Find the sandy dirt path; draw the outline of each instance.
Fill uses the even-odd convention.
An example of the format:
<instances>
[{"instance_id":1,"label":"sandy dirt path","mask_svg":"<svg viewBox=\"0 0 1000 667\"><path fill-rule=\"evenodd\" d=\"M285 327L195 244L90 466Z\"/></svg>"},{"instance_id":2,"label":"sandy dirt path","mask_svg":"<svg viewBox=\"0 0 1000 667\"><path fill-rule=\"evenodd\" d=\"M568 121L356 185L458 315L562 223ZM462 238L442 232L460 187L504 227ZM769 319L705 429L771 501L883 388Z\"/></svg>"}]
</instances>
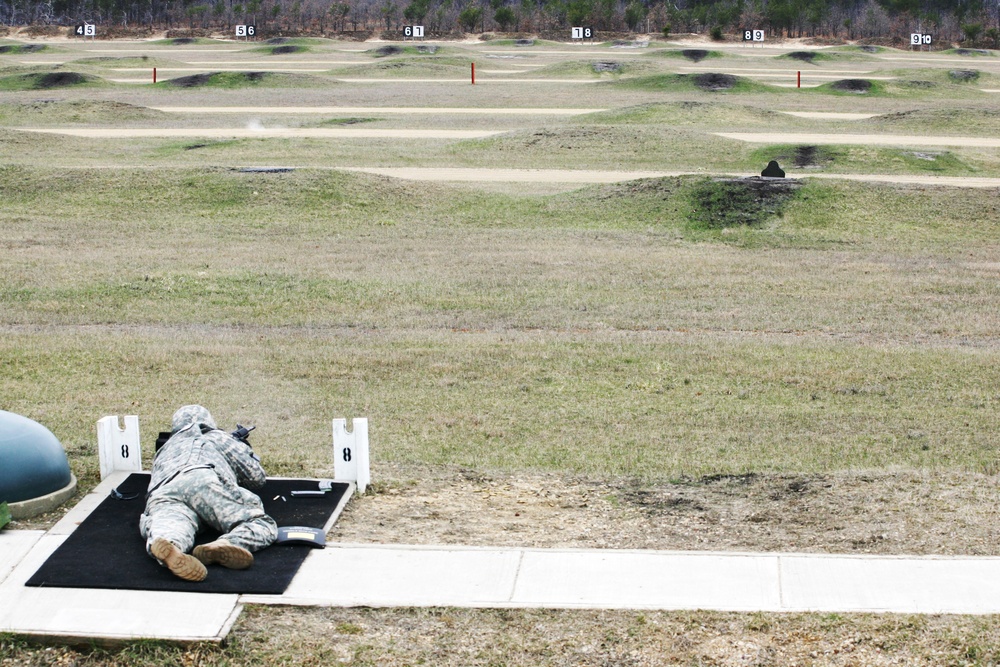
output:
<instances>
[{"instance_id":1,"label":"sandy dirt path","mask_svg":"<svg viewBox=\"0 0 1000 667\"><path fill-rule=\"evenodd\" d=\"M470 139L488 137L504 133L502 131L389 129L293 128L145 128L133 129L111 128L96 129L90 128L12 128L19 131L63 135L90 138L189 138L197 137L218 138L330 138L351 139L374 138L419 139Z\"/></svg>"},{"instance_id":2,"label":"sandy dirt path","mask_svg":"<svg viewBox=\"0 0 1000 667\"><path fill-rule=\"evenodd\" d=\"M780 113L803 118L827 120L862 120L882 115L878 113L854 113L838 112L780 111Z\"/></svg>"},{"instance_id":3,"label":"sandy dirt path","mask_svg":"<svg viewBox=\"0 0 1000 667\"><path fill-rule=\"evenodd\" d=\"M972 147L1000 147L1000 138L982 137L965 137L870 134L823 134L801 133L714 133L718 136L753 143L832 145L869 145L892 146L914 146L918 147L937 146Z\"/></svg>"},{"instance_id":4,"label":"sandy dirt path","mask_svg":"<svg viewBox=\"0 0 1000 667\"><path fill-rule=\"evenodd\" d=\"M213 113L298 114L409 114L503 115L541 115L564 116L581 115L606 111L605 109L531 108L474 108L410 107L355 107L323 106L311 107L299 106L277 107L256 107L250 106L214 107L164 106L151 108L158 111L170 113L196 113L200 114Z\"/></svg>"}]
</instances>

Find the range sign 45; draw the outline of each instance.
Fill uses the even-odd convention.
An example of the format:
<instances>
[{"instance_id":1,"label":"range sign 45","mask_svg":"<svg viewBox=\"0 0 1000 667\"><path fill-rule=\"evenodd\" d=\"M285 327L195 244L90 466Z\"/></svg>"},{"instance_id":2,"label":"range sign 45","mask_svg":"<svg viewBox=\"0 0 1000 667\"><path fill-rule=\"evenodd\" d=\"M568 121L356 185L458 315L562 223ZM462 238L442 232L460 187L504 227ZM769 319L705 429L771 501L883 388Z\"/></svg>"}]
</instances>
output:
<instances>
[{"instance_id":1,"label":"range sign 45","mask_svg":"<svg viewBox=\"0 0 1000 667\"><path fill-rule=\"evenodd\" d=\"M87 37L96 37L96 25L94 24L85 23L74 27L74 33L76 36Z\"/></svg>"}]
</instances>

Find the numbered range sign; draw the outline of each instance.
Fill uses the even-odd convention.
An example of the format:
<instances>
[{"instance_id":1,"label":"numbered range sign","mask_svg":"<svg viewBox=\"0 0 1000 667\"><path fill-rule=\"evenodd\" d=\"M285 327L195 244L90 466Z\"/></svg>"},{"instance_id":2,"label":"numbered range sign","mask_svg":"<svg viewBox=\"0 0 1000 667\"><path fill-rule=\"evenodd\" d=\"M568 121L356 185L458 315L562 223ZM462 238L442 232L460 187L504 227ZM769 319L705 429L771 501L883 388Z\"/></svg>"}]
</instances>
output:
<instances>
[{"instance_id":1,"label":"numbered range sign","mask_svg":"<svg viewBox=\"0 0 1000 667\"><path fill-rule=\"evenodd\" d=\"M96 24L85 24L87 23L75 26L74 30L74 34L78 36L87 37L96 37Z\"/></svg>"},{"instance_id":2,"label":"numbered range sign","mask_svg":"<svg viewBox=\"0 0 1000 667\"><path fill-rule=\"evenodd\" d=\"M764 30L745 30L743 34L743 40L746 42L763 42L765 37Z\"/></svg>"},{"instance_id":3,"label":"numbered range sign","mask_svg":"<svg viewBox=\"0 0 1000 667\"><path fill-rule=\"evenodd\" d=\"M594 35L594 30L590 27L572 27L571 31L571 35L572 39L592 39Z\"/></svg>"},{"instance_id":4,"label":"numbered range sign","mask_svg":"<svg viewBox=\"0 0 1000 667\"><path fill-rule=\"evenodd\" d=\"M347 419L339 418L333 420L334 469L336 481L354 481L360 493L363 493L370 482L370 472L367 418L356 418L352 420L352 431L347 433Z\"/></svg>"},{"instance_id":5,"label":"numbered range sign","mask_svg":"<svg viewBox=\"0 0 1000 667\"><path fill-rule=\"evenodd\" d=\"M910 40L911 46L928 46L932 44L932 34L916 33L911 33Z\"/></svg>"},{"instance_id":6,"label":"numbered range sign","mask_svg":"<svg viewBox=\"0 0 1000 667\"><path fill-rule=\"evenodd\" d=\"M252 25L235 25L235 31L236 37L250 38L255 37L256 33L256 26L251 24Z\"/></svg>"},{"instance_id":7,"label":"numbered range sign","mask_svg":"<svg viewBox=\"0 0 1000 667\"><path fill-rule=\"evenodd\" d=\"M405 26L403 30L404 38L424 38L424 26L416 26Z\"/></svg>"},{"instance_id":8,"label":"numbered range sign","mask_svg":"<svg viewBox=\"0 0 1000 667\"><path fill-rule=\"evenodd\" d=\"M139 437L139 422L137 416L124 416L124 428L120 428L118 416L105 416L97 422L97 430L101 479L105 478L112 473L117 471L138 472L142 471L141 453Z\"/></svg>"}]
</instances>

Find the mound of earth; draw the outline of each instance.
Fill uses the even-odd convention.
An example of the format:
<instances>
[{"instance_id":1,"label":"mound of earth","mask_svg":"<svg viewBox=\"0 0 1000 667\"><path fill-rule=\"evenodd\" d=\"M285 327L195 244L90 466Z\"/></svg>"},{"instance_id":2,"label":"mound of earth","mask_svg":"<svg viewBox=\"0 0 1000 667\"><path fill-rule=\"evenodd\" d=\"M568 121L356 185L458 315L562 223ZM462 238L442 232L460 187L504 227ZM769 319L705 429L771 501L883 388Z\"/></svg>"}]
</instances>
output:
<instances>
[{"instance_id":1,"label":"mound of earth","mask_svg":"<svg viewBox=\"0 0 1000 667\"><path fill-rule=\"evenodd\" d=\"M720 73L705 73L694 76L693 80L695 84L699 89L709 91L719 91L732 89L736 84L738 80L736 76Z\"/></svg>"},{"instance_id":2,"label":"mound of earth","mask_svg":"<svg viewBox=\"0 0 1000 667\"><path fill-rule=\"evenodd\" d=\"M622 71L623 65L620 63L612 61L601 61L593 63L592 68L596 73L618 73Z\"/></svg>"},{"instance_id":3,"label":"mound of earth","mask_svg":"<svg viewBox=\"0 0 1000 667\"><path fill-rule=\"evenodd\" d=\"M872 45L862 45L857 48L867 53L872 53L872 54L880 52L880 47Z\"/></svg>"},{"instance_id":4,"label":"mound of earth","mask_svg":"<svg viewBox=\"0 0 1000 667\"><path fill-rule=\"evenodd\" d=\"M278 46L272 49L271 52L274 55L279 55L295 53L299 52L304 51L304 47L296 45L285 45L283 46Z\"/></svg>"},{"instance_id":5,"label":"mound of earth","mask_svg":"<svg viewBox=\"0 0 1000 667\"><path fill-rule=\"evenodd\" d=\"M961 48L955 50L955 54L965 56L988 56L990 51L979 49L969 49Z\"/></svg>"},{"instance_id":6,"label":"mound of earth","mask_svg":"<svg viewBox=\"0 0 1000 667\"><path fill-rule=\"evenodd\" d=\"M283 45L288 43L289 39L284 37L277 37L266 40L265 44L270 45Z\"/></svg>"},{"instance_id":7,"label":"mound of earth","mask_svg":"<svg viewBox=\"0 0 1000 667\"><path fill-rule=\"evenodd\" d=\"M699 62L708 57L709 51L701 49L686 49L681 51L682 56L694 62Z\"/></svg>"},{"instance_id":8,"label":"mound of earth","mask_svg":"<svg viewBox=\"0 0 1000 667\"><path fill-rule=\"evenodd\" d=\"M38 89L48 89L73 86L82 84L87 82L88 78L81 74L74 72L51 72L46 74L36 75L29 75L25 78L34 79L33 88Z\"/></svg>"},{"instance_id":9,"label":"mound of earth","mask_svg":"<svg viewBox=\"0 0 1000 667\"><path fill-rule=\"evenodd\" d=\"M970 82L978 80L980 73L978 70L952 70L948 72L949 79L960 82Z\"/></svg>"},{"instance_id":10,"label":"mound of earth","mask_svg":"<svg viewBox=\"0 0 1000 667\"><path fill-rule=\"evenodd\" d=\"M214 77L218 76L220 73L215 72L211 73L203 73L172 79L167 82L175 86L187 88L209 85ZM232 78L238 81L241 77L245 82L252 83L257 83L263 80L267 76L266 72L253 71L251 72L235 72L229 73Z\"/></svg>"},{"instance_id":11,"label":"mound of earth","mask_svg":"<svg viewBox=\"0 0 1000 667\"><path fill-rule=\"evenodd\" d=\"M515 46L534 46L536 40L530 39L517 39L514 43Z\"/></svg>"},{"instance_id":12,"label":"mound of earth","mask_svg":"<svg viewBox=\"0 0 1000 667\"><path fill-rule=\"evenodd\" d=\"M808 51L797 51L786 54L789 58L806 62L812 63L813 61L818 55L816 52Z\"/></svg>"},{"instance_id":13,"label":"mound of earth","mask_svg":"<svg viewBox=\"0 0 1000 667\"><path fill-rule=\"evenodd\" d=\"M402 54L403 50L401 47L393 45L386 45L376 49L375 53L380 56L386 56Z\"/></svg>"},{"instance_id":14,"label":"mound of earth","mask_svg":"<svg viewBox=\"0 0 1000 667\"><path fill-rule=\"evenodd\" d=\"M47 46L40 44L9 44L5 45L0 45L0 54L16 54L35 53L45 50Z\"/></svg>"},{"instance_id":15,"label":"mound of earth","mask_svg":"<svg viewBox=\"0 0 1000 667\"><path fill-rule=\"evenodd\" d=\"M438 47L434 45L418 45L417 48L417 52L421 54L427 54L432 55L436 53L438 49Z\"/></svg>"},{"instance_id":16,"label":"mound of earth","mask_svg":"<svg viewBox=\"0 0 1000 667\"><path fill-rule=\"evenodd\" d=\"M909 88L924 89L929 89L937 87L936 83L931 81L917 80L909 80L902 83Z\"/></svg>"},{"instance_id":17,"label":"mound of earth","mask_svg":"<svg viewBox=\"0 0 1000 667\"><path fill-rule=\"evenodd\" d=\"M864 79L843 79L835 82L831 84L831 88L835 90L860 94L868 93L872 88L872 82Z\"/></svg>"},{"instance_id":18,"label":"mound of earth","mask_svg":"<svg viewBox=\"0 0 1000 667\"><path fill-rule=\"evenodd\" d=\"M817 146L798 146L795 150L794 165L799 168L803 168L817 166L816 157L818 149Z\"/></svg>"},{"instance_id":19,"label":"mound of earth","mask_svg":"<svg viewBox=\"0 0 1000 667\"><path fill-rule=\"evenodd\" d=\"M196 42L196 38L186 37L180 37L172 40L172 45L188 45L192 44Z\"/></svg>"},{"instance_id":20,"label":"mound of earth","mask_svg":"<svg viewBox=\"0 0 1000 667\"><path fill-rule=\"evenodd\" d=\"M201 73L198 74L175 78L168 80L170 84L175 86L188 88L202 86L208 84L214 73Z\"/></svg>"}]
</instances>

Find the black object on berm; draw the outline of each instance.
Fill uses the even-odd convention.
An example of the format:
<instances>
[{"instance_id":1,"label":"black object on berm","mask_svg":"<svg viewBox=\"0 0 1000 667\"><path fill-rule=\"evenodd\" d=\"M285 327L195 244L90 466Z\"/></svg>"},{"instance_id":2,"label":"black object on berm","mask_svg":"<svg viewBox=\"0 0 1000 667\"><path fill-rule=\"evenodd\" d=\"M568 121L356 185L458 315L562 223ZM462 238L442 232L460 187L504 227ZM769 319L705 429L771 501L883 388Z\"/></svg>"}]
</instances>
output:
<instances>
[{"instance_id":1,"label":"black object on berm","mask_svg":"<svg viewBox=\"0 0 1000 667\"><path fill-rule=\"evenodd\" d=\"M312 548L305 545L275 545L254 554L255 564L247 570L232 570L210 565L207 579L201 582L187 582L175 576L146 554L144 541L139 532L139 518L145 506L145 493L149 480L148 473L133 473L117 489L125 497L138 493L134 500L118 500L108 496L69 536L25 584L31 586L249 594L282 594ZM292 497L291 490L316 488L316 480L292 479L269 479L264 489L258 492L268 513L281 526L308 526L323 528L348 488L348 483L334 483L330 491L320 496ZM217 533L207 530L198 536L197 543L209 542L217 537Z\"/></svg>"}]
</instances>

